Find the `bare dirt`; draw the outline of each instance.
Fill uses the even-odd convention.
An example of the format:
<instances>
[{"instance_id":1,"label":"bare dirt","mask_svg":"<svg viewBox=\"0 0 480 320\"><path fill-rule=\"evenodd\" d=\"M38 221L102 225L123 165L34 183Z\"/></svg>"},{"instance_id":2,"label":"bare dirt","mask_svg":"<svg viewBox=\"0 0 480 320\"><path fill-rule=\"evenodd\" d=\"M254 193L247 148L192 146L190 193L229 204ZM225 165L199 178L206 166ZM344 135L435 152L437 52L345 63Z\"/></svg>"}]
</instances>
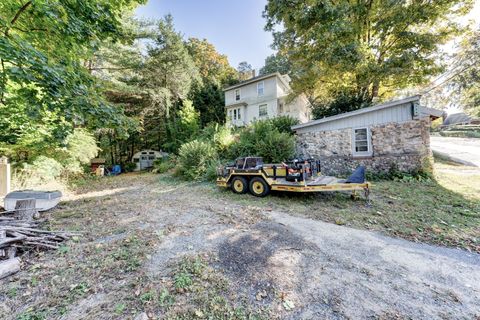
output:
<instances>
[{"instance_id":1,"label":"bare dirt","mask_svg":"<svg viewBox=\"0 0 480 320\"><path fill-rule=\"evenodd\" d=\"M218 190L210 184L196 184L181 182L167 175L123 175L87 184L50 214L51 227L79 231L85 234L61 252L50 252L40 255L32 253L22 272L10 279L0 281L0 319L129 319L140 318L285 319L474 319L480 317L480 255L461 250L438 247L390 238L376 233L313 220L271 206L268 201L242 197ZM194 264L184 261L185 256L196 260Z\"/></svg>"}]
</instances>

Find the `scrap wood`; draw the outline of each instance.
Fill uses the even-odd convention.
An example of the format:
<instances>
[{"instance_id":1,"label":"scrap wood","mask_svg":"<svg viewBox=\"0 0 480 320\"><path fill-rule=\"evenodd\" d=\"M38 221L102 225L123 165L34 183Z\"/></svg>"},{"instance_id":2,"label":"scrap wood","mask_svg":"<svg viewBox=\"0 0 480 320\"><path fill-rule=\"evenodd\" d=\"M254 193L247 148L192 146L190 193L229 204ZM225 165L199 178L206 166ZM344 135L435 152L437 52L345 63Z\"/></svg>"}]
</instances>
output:
<instances>
[{"instance_id":1,"label":"scrap wood","mask_svg":"<svg viewBox=\"0 0 480 320\"><path fill-rule=\"evenodd\" d=\"M34 212L31 212L27 215L24 214L11 216L0 216L0 279L4 278L13 274L20 270L20 261L17 255L24 253L33 249L40 250L47 250L58 249L62 242L77 234L61 231L40 229L40 223L46 220L34 220Z\"/></svg>"},{"instance_id":2,"label":"scrap wood","mask_svg":"<svg viewBox=\"0 0 480 320\"><path fill-rule=\"evenodd\" d=\"M11 258L7 260L1 261L0 262L0 279L4 278L13 274L19 271L20 271L20 259L17 257L13 258Z\"/></svg>"}]
</instances>

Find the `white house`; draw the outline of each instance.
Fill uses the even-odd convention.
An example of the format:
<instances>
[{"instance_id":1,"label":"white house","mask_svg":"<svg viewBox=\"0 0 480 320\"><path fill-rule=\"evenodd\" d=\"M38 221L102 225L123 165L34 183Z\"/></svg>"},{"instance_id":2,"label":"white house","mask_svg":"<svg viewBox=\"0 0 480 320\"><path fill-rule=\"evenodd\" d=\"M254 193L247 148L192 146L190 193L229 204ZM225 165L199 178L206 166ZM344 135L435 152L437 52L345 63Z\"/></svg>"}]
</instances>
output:
<instances>
[{"instance_id":1,"label":"white house","mask_svg":"<svg viewBox=\"0 0 480 320\"><path fill-rule=\"evenodd\" d=\"M296 98L292 102L287 102L287 96L292 92L289 83L291 78L287 75L282 75L278 72L272 74L257 76L237 84L224 89L225 95L225 103L227 122L234 126L244 126L256 120L271 118L281 115L287 115L298 119L301 123L305 123L311 119L311 114L310 105L306 97L302 95Z\"/></svg>"}]
</instances>

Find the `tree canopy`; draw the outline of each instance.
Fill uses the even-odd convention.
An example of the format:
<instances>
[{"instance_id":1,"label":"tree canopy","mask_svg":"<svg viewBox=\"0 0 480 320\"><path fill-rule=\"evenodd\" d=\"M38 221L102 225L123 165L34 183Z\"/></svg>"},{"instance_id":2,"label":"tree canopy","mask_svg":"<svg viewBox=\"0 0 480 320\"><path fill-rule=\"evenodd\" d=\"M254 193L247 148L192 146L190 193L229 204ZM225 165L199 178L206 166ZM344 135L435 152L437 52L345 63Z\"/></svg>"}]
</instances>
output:
<instances>
[{"instance_id":1,"label":"tree canopy","mask_svg":"<svg viewBox=\"0 0 480 320\"><path fill-rule=\"evenodd\" d=\"M262 75L278 72L281 74L287 74L292 76L292 64L288 57L280 53L276 53L269 56L265 59L265 66L260 69L259 74Z\"/></svg>"},{"instance_id":2,"label":"tree canopy","mask_svg":"<svg viewBox=\"0 0 480 320\"><path fill-rule=\"evenodd\" d=\"M449 88L457 94L454 96L459 97L459 104L464 108L466 112L476 117L480 117L480 29L474 32L464 39L461 45L460 50L456 58L456 63L452 71L453 73L452 77L453 81Z\"/></svg>"},{"instance_id":3,"label":"tree canopy","mask_svg":"<svg viewBox=\"0 0 480 320\"><path fill-rule=\"evenodd\" d=\"M439 45L444 43L461 29L452 19L471 10L472 0L411 1L389 1L371 0L351 1L343 0L334 2L319 0L307 1L273 0L268 2L264 14L267 19L266 29L272 31L274 36L274 47L289 58L298 72L298 77L294 82L294 90L298 92L307 92L317 106L325 110L319 113L327 115L338 111L328 109L333 101L342 111L370 104L374 99L387 97L396 90L425 83L431 76L440 72L443 66L439 62Z\"/></svg>"},{"instance_id":4,"label":"tree canopy","mask_svg":"<svg viewBox=\"0 0 480 320\"><path fill-rule=\"evenodd\" d=\"M97 84L88 67L88 62L103 40L116 41L122 34L121 16L123 11L132 8L143 0L104 1L94 0L74 1L61 0L47 1L31 1L5 0L0 3L0 85L0 145L7 154L21 150L44 152L47 145L53 148L61 144L75 126L98 127L121 126L126 122L122 110L106 103Z\"/></svg>"}]
</instances>

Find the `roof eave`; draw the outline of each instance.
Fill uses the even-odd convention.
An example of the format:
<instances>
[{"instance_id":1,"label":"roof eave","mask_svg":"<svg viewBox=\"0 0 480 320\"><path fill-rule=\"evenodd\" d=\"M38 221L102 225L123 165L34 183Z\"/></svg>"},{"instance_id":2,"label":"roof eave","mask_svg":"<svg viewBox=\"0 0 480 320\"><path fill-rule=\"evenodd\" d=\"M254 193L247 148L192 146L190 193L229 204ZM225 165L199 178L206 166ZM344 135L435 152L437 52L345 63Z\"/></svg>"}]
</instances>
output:
<instances>
[{"instance_id":1,"label":"roof eave","mask_svg":"<svg viewBox=\"0 0 480 320\"><path fill-rule=\"evenodd\" d=\"M421 95L417 95L409 97L403 99L391 101L381 104L361 109L324 118L311 121L306 123L293 126L291 128L293 131L304 128L327 122L337 120L354 116L365 113L372 112L386 108L392 107L398 105L416 101L420 100Z\"/></svg>"},{"instance_id":2,"label":"roof eave","mask_svg":"<svg viewBox=\"0 0 480 320\"><path fill-rule=\"evenodd\" d=\"M237 84L230 86L226 88L222 89L223 92L238 88L252 83L266 79L273 77L277 77L281 79L281 75L279 72L275 72L275 73L268 74L254 79L249 79Z\"/></svg>"}]
</instances>

